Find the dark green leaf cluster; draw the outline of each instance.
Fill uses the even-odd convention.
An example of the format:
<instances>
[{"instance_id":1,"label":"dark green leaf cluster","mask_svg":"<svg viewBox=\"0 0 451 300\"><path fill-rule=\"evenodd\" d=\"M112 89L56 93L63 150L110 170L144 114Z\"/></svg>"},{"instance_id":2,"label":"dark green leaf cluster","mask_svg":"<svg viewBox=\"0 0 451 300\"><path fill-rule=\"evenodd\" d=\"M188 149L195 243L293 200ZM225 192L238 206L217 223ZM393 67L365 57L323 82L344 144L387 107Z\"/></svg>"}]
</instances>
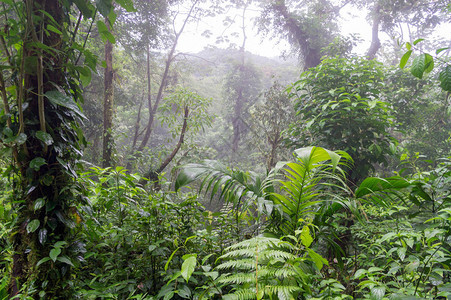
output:
<instances>
[{"instance_id":1,"label":"dark green leaf cluster","mask_svg":"<svg viewBox=\"0 0 451 300\"><path fill-rule=\"evenodd\" d=\"M367 176L373 168L373 164L386 162L386 155L392 153L390 145L396 141L388 131L392 123L391 108L382 97L383 81L383 73L380 63L359 58L346 59L338 58L326 58L319 66L302 74L300 80L293 84L291 91L295 104L295 108L299 117L296 123L291 126L290 131L292 137L290 142L294 145L316 145L325 147L335 150L343 150L351 156L355 163L355 167L351 170L348 178L355 183Z\"/></svg>"}]
</instances>

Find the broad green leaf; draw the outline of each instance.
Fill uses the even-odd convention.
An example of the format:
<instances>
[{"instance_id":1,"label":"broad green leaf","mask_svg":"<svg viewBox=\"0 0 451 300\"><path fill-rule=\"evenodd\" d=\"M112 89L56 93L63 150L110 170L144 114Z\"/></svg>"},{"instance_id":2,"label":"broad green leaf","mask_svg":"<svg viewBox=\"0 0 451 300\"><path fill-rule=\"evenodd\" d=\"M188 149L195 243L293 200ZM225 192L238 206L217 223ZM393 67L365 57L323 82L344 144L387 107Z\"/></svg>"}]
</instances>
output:
<instances>
[{"instance_id":1,"label":"broad green leaf","mask_svg":"<svg viewBox=\"0 0 451 300\"><path fill-rule=\"evenodd\" d=\"M133 5L133 1L131 0L116 0L117 3L128 12L132 12L136 11L136 10Z\"/></svg>"},{"instance_id":2,"label":"broad green leaf","mask_svg":"<svg viewBox=\"0 0 451 300\"><path fill-rule=\"evenodd\" d=\"M54 248L50 251L49 256L54 262L56 262L57 259L61 252L61 248Z\"/></svg>"},{"instance_id":3,"label":"broad green leaf","mask_svg":"<svg viewBox=\"0 0 451 300\"><path fill-rule=\"evenodd\" d=\"M412 53L412 50L410 50L406 52L402 57L400 61L400 68L404 68L407 63L407 62L410 57Z\"/></svg>"},{"instance_id":4,"label":"broad green leaf","mask_svg":"<svg viewBox=\"0 0 451 300\"><path fill-rule=\"evenodd\" d=\"M191 291L189 287L185 285L182 286L177 289L177 294L181 297L185 299L190 299L191 297Z\"/></svg>"},{"instance_id":5,"label":"broad green leaf","mask_svg":"<svg viewBox=\"0 0 451 300\"><path fill-rule=\"evenodd\" d=\"M406 42L406 46L407 50L409 50L410 51L412 46L410 42Z\"/></svg>"},{"instance_id":6,"label":"broad green leaf","mask_svg":"<svg viewBox=\"0 0 451 300\"><path fill-rule=\"evenodd\" d=\"M28 223L26 228L28 233L31 233L37 230L40 224L40 221L37 219L35 219L33 220Z\"/></svg>"},{"instance_id":7,"label":"broad green leaf","mask_svg":"<svg viewBox=\"0 0 451 300\"><path fill-rule=\"evenodd\" d=\"M310 234L310 230L308 226L303 226L301 233L301 240L302 244L306 247L309 247L313 241L313 239Z\"/></svg>"},{"instance_id":8,"label":"broad green leaf","mask_svg":"<svg viewBox=\"0 0 451 300\"><path fill-rule=\"evenodd\" d=\"M35 211L41 209L45 204L45 199L43 198L39 198L35 201L34 205L34 209Z\"/></svg>"},{"instance_id":9,"label":"broad green leaf","mask_svg":"<svg viewBox=\"0 0 451 300\"><path fill-rule=\"evenodd\" d=\"M36 267L37 267L46 262L50 260L50 257L45 257L43 258L37 262Z\"/></svg>"},{"instance_id":10,"label":"broad green leaf","mask_svg":"<svg viewBox=\"0 0 451 300\"><path fill-rule=\"evenodd\" d=\"M365 275L367 272L368 271L364 269L360 269L356 271L353 277L355 279L359 279L363 278L362 275Z\"/></svg>"},{"instance_id":11,"label":"broad green leaf","mask_svg":"<svg viewBox=\"0 0 451 300\"><path fill-rule=\"evenodd\" d=\"M41 166L47 164L44 158L40 157L36 157L38 158L35 158L30 162L29 167L34 170L37 171L39 170Z\"/></svg>"},{"instance_id":12,"label":"broad green leaf","mask_svg":"<svg viewBox=\"0 0 451 300\"><path fill-rule=\"evenodd\" d=\"M371 273L385 271L381 268L377 267L371 267L368 269L368 273Z\"/></svg>"},{"instance_id":13,"label":"broad green leaf","mask_svg":"<svg viewBox=\"0 0 451 300\"><path fill-rule=\"evenodd\" d=\"M188 257L185 260L182 265L181 270L182 277L188 282L191 276L194 271L195 267L197 263L196 255L193 254Z\"/></svg>"},{"instance_id":14,"label":"broad green leaf","mask_svg":"<svg viewBox=\"0 0 451 300\"><path fill-rule=\"evenodd\" d=\"M105 42L107 39L110 43L115 44L115 38L108 29L104 22L100 21L97 21L97 26L102 39Z\"/></svg>"},{"instance_id":15,"label":"broad green leaf","mask_svg":"<svg viewBox=\"0 0 451 300\"><path fill-rule=\"evenodd\" d=\"M414 272L418 267L419 267L420 263L419 261L414 261L410 263L405 267L405 271L408 273Z\"/></svg>"},{"instance_id":16,"label":"broad green leaf","mask_svg":"<svg viewBox=\"0 0 451 300\"><path fill-rule=\"evenodd\" d=\"M95 10L94 6L87 0L73 0L73 1L85 18L89 19L92 18Z\"/></svg>"},{"instance_id":17,"label":"broad green leaf","mask_svg":"<svg viewBox=\"0 0 451 300\"><path fill-rule=\"evenodd\" d=\"M385 178L371 177L365 179L360 185L356 191L355 194L358 199L366 195L374 193L393 189L395 190L405 188L411 185L407 180L401 177L394 176L396 177Z\"/></svg>"},{"instance_id":18,"label":"broad green leaf","mask_svg":"<svg viewBox=\"0 0 451 300\"><path fill-rule=\"evenodd\" d=\"M51 31L60 35L62 35L62 32L55 27L49 24L47 26L47 30Z\"/></svg>"},{"instance_id":19,"label":"broad green leaf","mask_svg":"<svg viewBox=\"0 0 451 300\"><path fill-rule=\"evenodd\" d=\"M451 65L446 65L441 71L439 75L440 85L441 88L445 91L451 92Z\"/></svg>"},{"instance_id":20,"label":"broad green leaf","mask_svg":"<svg viewBox=\"0 0 451 300\"><path fill-rule=\"evenodd\" d=\"M46 98L52 103L72 110L78 114L80 116L84 118L78 106L74 101L72 97L66 95L60 92L55 90L56 91L49 91L45 93Z\"/></svg>"},{"instance_id":21,"label":"broad green leaf","mask_svg":"<svg viewBox=\"0 0 451 300\"><path fill-rule=\"evenodd\" d=\"M21 145L25 143L27 139L27 135L23 133L21 133L16 137L15 141L17 145Z\"/></svg>"},{"instance_id":22,"label":"broad green leaf","mask_svg":"<svg viewBox=\"0 0 451 300\"><path fill-rule=\"evenodd\" d=\"M429 54L425 54L426 56L426 60L425 71L426 73L430 73L434 68L434 61L433 57Z\"/></svg>"},{"instance_id":23,"label":"broad green leaf","mask_svg":"<svg viewBox=\"0 0 451 300\"><path fill-rule=\"evenodd\" d=\"M54 248L60 248L68 243L65 241L59 241L54 244Z\"/></svg>"},{"instance_id":24,"label":"broad green leaf","mask_svg":"<svg viewBox=\"0 0 451 300\"><path fill-rule=\"evenodd\" d=\"M307 249L309 255L312 260L315 264L319 270L321 270L324 264L328 265L328 261L325 259L320 255L311 249Z\"/></svg>"},{"instance_id":25,"label":"broad green leaf","mask_svg":"<svg viewBox=\"0 0 451 300\"><path fill-rule=\"evenodd\" d=\"M110 12L113 8L112 0L96 0L95 2L98 10L101 14L103 17L107 18Z\"/></svg>"},{"instance_id":26,"label":"broad green leaf","mask_svg":"<svg viewBox=\"0 0 451 300\"><path fill-rule=\"evenodd\" d=\"M88 86L91 81L92 77L92 73L90 68L87 66L81 67L83 66L78 66L75 68L80 74L80 79L83 86Z\"/></svg>"},{"instance_id":27,"label":"broad green leaf","mask_svg":"<svg viewBox=\"0 0 451 300\"><path fill-rule=\"evenodd\" d=\"M294 151L299 158L304 164L306 168L310 169L316 164L324 161L331 160L332 164L334 168L337 166L339 161L341 157L336 153L332 151L319 147L312 146L314 147L306 147L298 149Z\"/></svg>"},{"instance_id":28,"label":"broad green leaf","mask_svg":"<svg viewBox=\"0 0 451 300\"><path fill-rule=\"evenodd\" d=\"M444 47L446 48L441 48L436 50L436 53L437 55L442 52L449 49L449 47Z\"/></svg>"},{"instance_id":29,"label":"broad green leaf","mask_svg":"<svg viewBox=\"0 0 451 300\"><path fill-rule=\"evenodd\" d=\"M2 131L5 136L7 137L11 137L13 136L13 132L12 129L11 129L8 127L4 127L3 131Z\"/></svg>"},{"instance_id":30,"label":"broad green leaf","mask_svg":"<svg viewBox=\"0 0 451 300\"><path fill-rule=\"evenodd\" d=\"M385 292L385 288L383 287L374 287L370 289L372 298L370 299L378 300L382 300L384 298Z\"/></svg>"},{"instance_id":31,"label":"broad green leaf","mask_svg":"<svg viewBox=\"0 0 451 300\"><path fill-rule=\"evenodd\" d=\"M44 142L44 144L48 146L52 145L54 141L52 137L49 133L41 131L37 131L36 133L36 137L43 142Z\"/></svg>"},{"instance_id":32,"label":"broad green leaf","mask_svg":"<svg viewBox=\"0 0 451 300\"><path fill-rule=\"evenodd\" d=\"M407 249L403 247L401 247L397 249L397 253L401 261L404 261L406 254Z\"/></svg>"},{"instance_id":33,"label":"broad green leaf","mask_svg":"<svg viewBox=\"0 0 451 300\"><path fill-rule=\"evenodd\" d=\"M57 259L59 261L67 264L71 266L74 266L70 259L66 256L58 256Z\"/></svg>"},{"instance_id":34,"label":"broad green leaf","mask_svg":"<svg viewBox=\"0 0 451 300\"><path fill-rule=\"evenodd\" d=\"M414 76L420 79L422 79L424 72L429 72L432 70L433 66L433 57L427 53L423 53L416 57L412 63L411 72Z\"/></svg>"}]
</instances>

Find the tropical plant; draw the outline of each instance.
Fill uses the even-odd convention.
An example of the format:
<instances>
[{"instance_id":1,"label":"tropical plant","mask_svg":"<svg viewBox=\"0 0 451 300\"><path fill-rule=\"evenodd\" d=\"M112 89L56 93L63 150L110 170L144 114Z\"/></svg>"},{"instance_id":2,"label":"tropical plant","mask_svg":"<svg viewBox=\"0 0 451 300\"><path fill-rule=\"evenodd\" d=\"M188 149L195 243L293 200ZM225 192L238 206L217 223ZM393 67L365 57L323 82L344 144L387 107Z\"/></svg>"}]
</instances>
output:
<instances>
[{"instance_id":1,"label":"tropical plant","mask_svg":"<svg viewBox=\"0 0 451 300\"><path fill-rule=\"evenodd\" d=\"M139 185L142 176L135 174L128 174L124 168L119 167L112 169L92 168L80 176L87 191L84 196L90 200L88 205L79 206L80 217L85 222L81 233L85 242L82 255L84 261L77 266L74 278L77 288L76 296L81 299L95 299L99 298L122 299L146 295L156 297L183 297L201 292L195 289L212 279L203 273L204 268L208 268L220 254L221 248L230 235L225 228L233 221L219 213L213 214L205 209L193 195L176 195L172 193L149 193ZM215 228L215 224L220 224L221 228Z\"/></svg>"},{"instance_id":2,"label":"tropical plant","mask_svg":"<svg viewBox=\"0 0 451 300\"><path fill-rule=\"evenodd\" d=\"M430 73L435 67L440 68L439 78L440 86L444 91L451 92L451 64L443 57L439 57L440 53L446 53L444 52L450 48L448 47L444 47L436 50L435 59L431 54L423 52L417 55L413 60L410 67L410 71L412 75L422 80L424 74ZM423 39L418 39L410 43L411 42L406 42L405 46L407 50L401 59L399 64L400 68L404 68L412 54L417 44L425 40ZM435 66L436 63L439 66Z\"/></svg>"},{"instance_id":3,"label":"tropical plant","mask_svg":"<svg viewBox=\"0 0 451 300\"><path fill-rule=\"evenodd\" d=\"M388 131L392 124L391 107L381 97L381 92L383 85L383 73L380 63L359 58L346 59L340 58L325 58L320 65L302 74L300 79L290 87L295 104L295 109L300 119L290 127L291 138L290 142L294 145L316 145L329 148L333 150L342 150L348 153L353 159L355 163L353 168L348 171L348 178L352 184L356 184L368 175L374 168L374 164L386 162L386 156L392 153L392 144L397 142Z\"/></svg>"},{"instance_id":4,"label":"tropical plant","mask_svg":"<svg viewBox=\"0 0 451 300\"><path fill-rule=\"evenodd\" d=\"M296 161L291 163L281 162L263 178L253 173L230 169L215 161L206 161L201 164L187 164L179 175L175 184L175 190L197 179L201 179L199 191L210 192L212 198L217 193L227 203L232 203L234 208L237 212L237 217L242 214L251 215L253 209L257 214L257 229L261 226L260 222L271 221L266 224L267 230L279 236L293 234L298 227L299 220L308 216L312 217L324 203L335 202L346 207L346 201L339 195L344 195L348 192L344 179L345 174L341 166L349 167L353 160L345 153L340 151L334 152L318 147L308 147L295 150L294 154ZM277 175L283 169L284 180L279 179Z\"/></svg>"},{"instance_id":5,"label":"tropical plant","mask_svg":"<svg viewBox=\"0 0 451 300\"><path fill-rule=\"evenodd\" d=\"M222 275L217 279L218 283L223 285L222 290L230 290L229 294L222 295L224 299L293 299L302 294L310 294L312 274L319 270L328 262L309 247L313 240L310 234L309 226L305 225L302 229L297 231L295 235L282 239L259 236L235 244L225 249L225 254L220 257L224 262L217 266L215 270L222 271Z\"/></svg>"},{"instance_id":6,"label":"tropical plant","mask_svg":"<svg viewBox=\"0 0 451 300\"><path fill-rule=\"evenodd\" d=\"M358 254L353 263L356 271L352 278L358 282L356 292L381 297L391 296L395 297L414 296L423 299L434 299L439 296L449 297L449 262L451 258L451 250L447 242L450 236L449 225L449 209L451 205L449 189L450 172L449 161L445 160L441 165L429 172L413 173L406 178L399 176L387 178L368 178L364 180L356 192L356 196L360 198L364 203L370 223L369 225L357 224L352 229L359 243ZM364 225L366 230L361 230ZM378 224L375 228L372 224Z\"/></svg>"},{"instance_id":7,"label":"tropical plant","mask_svg":"<svg viewBox=\"0 0 451 300\"><path fill-rule=\"evenodd\" d=\"M273 202L269 200L269 194L273 189L273 179L277 169L271 171L265 176L260 176L253 172L245 172L228 168L219 162L211 160L206 160L202 163L185 165L183 169L179 174L175 183L175 190L177 191L182 187L191 183L196 180L201 180L199 188L199 193L205 190L205 193L210 193L210 201L216 194L227 203L230 203L235 214L237 234L240 232L239 225L244 218L252 217L252 209L258 211L257 222L265 215L270 215L273 209ZM257 224L257 232L261 224Z\"/></svg>"}]
</instances>

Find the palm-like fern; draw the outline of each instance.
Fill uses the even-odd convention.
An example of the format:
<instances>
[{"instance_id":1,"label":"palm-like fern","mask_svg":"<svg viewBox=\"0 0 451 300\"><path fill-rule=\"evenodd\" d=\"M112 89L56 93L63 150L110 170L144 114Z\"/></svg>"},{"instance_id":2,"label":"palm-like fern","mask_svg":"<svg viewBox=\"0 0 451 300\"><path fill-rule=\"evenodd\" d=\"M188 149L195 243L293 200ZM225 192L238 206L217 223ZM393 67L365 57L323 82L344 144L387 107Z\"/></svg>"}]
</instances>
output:
<instances>
[{"instance_id":1,"label":"palm-like fern","mask_svg":"<svg viewBox=\"0 0 451 300\"><path fill-rule=\"evenodd\" d=\"M284 169L285 173L285 180L280 180L282 192L272 194L274 198L274 203L282 208L282 220L278 227L285 234L293 234L298 227L298 223L300 219L315 212L319 209L324 209L328 205L318 205L328 203L337 203L342 206L346 206L346 202L342 196L343 194L348 192L345 182L345 175L340 166L348 166L352 163L352 159L344 152L335 152L319 147L307 147L295 150L296 162L287 163Z\"/></svg>"},{"instance_id":2,"label":"palm-like fern","mask_svg":"<svg viewBox=\"0 0 451 300\"><path fill-rule=\"evenodd\" d=\"M186 166L177 178L175 188L177 189L197 179L201 179L200 191L210 192L212 197L218 193L226 201L234 204L235 209L243 211L254 205L260 215L264 213L272 217L277 230L281 229L283 234L294 234L300 218L317 210L320 203L333 202L345 205L343 199L339 196L341 192L347 190L344 181L345 176L340 166L352 164L352 160L345 152L332 151L319 147L305 147L294 151L296 161L291 163L279 162L274 169L265 176L259 176L254 173L230 169L218 162L209 160L201 164L191 164ZM277 177L281 169L285 170L283 180Z\"/></svg>"},{"instance_id":3,"label":"palm-like fern","mask_svg":"<svg viewBox=\"0 0 451 300\"><path fill-rule=\"evenodd\" d=\"M228 247L221 259L228 260L218 266L217 269L232 272L224 274L218 278L218 282L233 287L231 293L223 296L223 299L261 299L266 298L289 299L293 299L296 294L302 291L303 282L300 282L305 275L298 264L305 258L299 258L295 253L297 248L289 242L285 242L275 238L263 237L255 237Z\"/></svg>"},{"instance_id":4,"label":"palm-like fern","mask_svg":"<svg viewBox=\"0 0 451 300\"><path fill-rule=\"evenodd\" d=\"M206 160L202 163L196 164L189 164L185 166L175 182L175 188L176 192L180 187L187 185L196 180L201 180L199 191L210 192L211 199L220 192L219 197L227 203L232 203L235 210L245 211L254 205L260 214L265 213L271 214L273 206L273 202L268 199L269 193L273 191L273 179L276 172L277 168L265 175L260 176L253 172L245 172L228 168L219 162L212 160Z\"/></svg>"}]
</instances>

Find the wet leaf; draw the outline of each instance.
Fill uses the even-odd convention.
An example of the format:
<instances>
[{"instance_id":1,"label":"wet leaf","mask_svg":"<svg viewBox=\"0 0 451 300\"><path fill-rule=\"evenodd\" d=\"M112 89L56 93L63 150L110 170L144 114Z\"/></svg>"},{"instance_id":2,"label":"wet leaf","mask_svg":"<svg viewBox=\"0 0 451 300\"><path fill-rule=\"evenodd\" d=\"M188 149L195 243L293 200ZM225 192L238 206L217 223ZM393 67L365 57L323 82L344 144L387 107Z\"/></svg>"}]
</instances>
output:
<instances>
[{"instance_id":1,"label":"wet leaf","mask_svg":"<svg viewBox=\"0 0 451 300\"><path fill-rule=\"evenodd\" d=\"M37 230L40 224L40 221L36 219L33 220L29 223L28 223L26 228L28 233L31 233Z\"/></svg>"},{"instance_id":2,"label":"wet leaf","mask_svg":"<svg viewBox=\"0 0 451 300\"><path fill-rule=\"evenodd\" d=\"M61 248L55 248L50 251L49 256L55 263L58 257L61 252Z\"/></svg>"},{"instance_id":3,"label":"wet leaf","mask_svg":"<svg viewBox=\"0 0 451 300\"><path fill-rule=\"evenodd\" d=\"M37 133L36 131L36 137L40 140L46 145L48 146L52 145L54 141L51 135L48 133L42 131L38 131Z\"/></svg>"},{"instance_id":4,"label":"wet leaf","mask_svg":"<svg viewBox=\"0 0 451 300\"><path fill-rule=\"evenodd\" d=\"M45 165L46 163L45 159L41 157L36 157L38 158L34 158L30 163L30 168L36 171L38 171L42 165Z\"/></svg>"}]
</instances>

